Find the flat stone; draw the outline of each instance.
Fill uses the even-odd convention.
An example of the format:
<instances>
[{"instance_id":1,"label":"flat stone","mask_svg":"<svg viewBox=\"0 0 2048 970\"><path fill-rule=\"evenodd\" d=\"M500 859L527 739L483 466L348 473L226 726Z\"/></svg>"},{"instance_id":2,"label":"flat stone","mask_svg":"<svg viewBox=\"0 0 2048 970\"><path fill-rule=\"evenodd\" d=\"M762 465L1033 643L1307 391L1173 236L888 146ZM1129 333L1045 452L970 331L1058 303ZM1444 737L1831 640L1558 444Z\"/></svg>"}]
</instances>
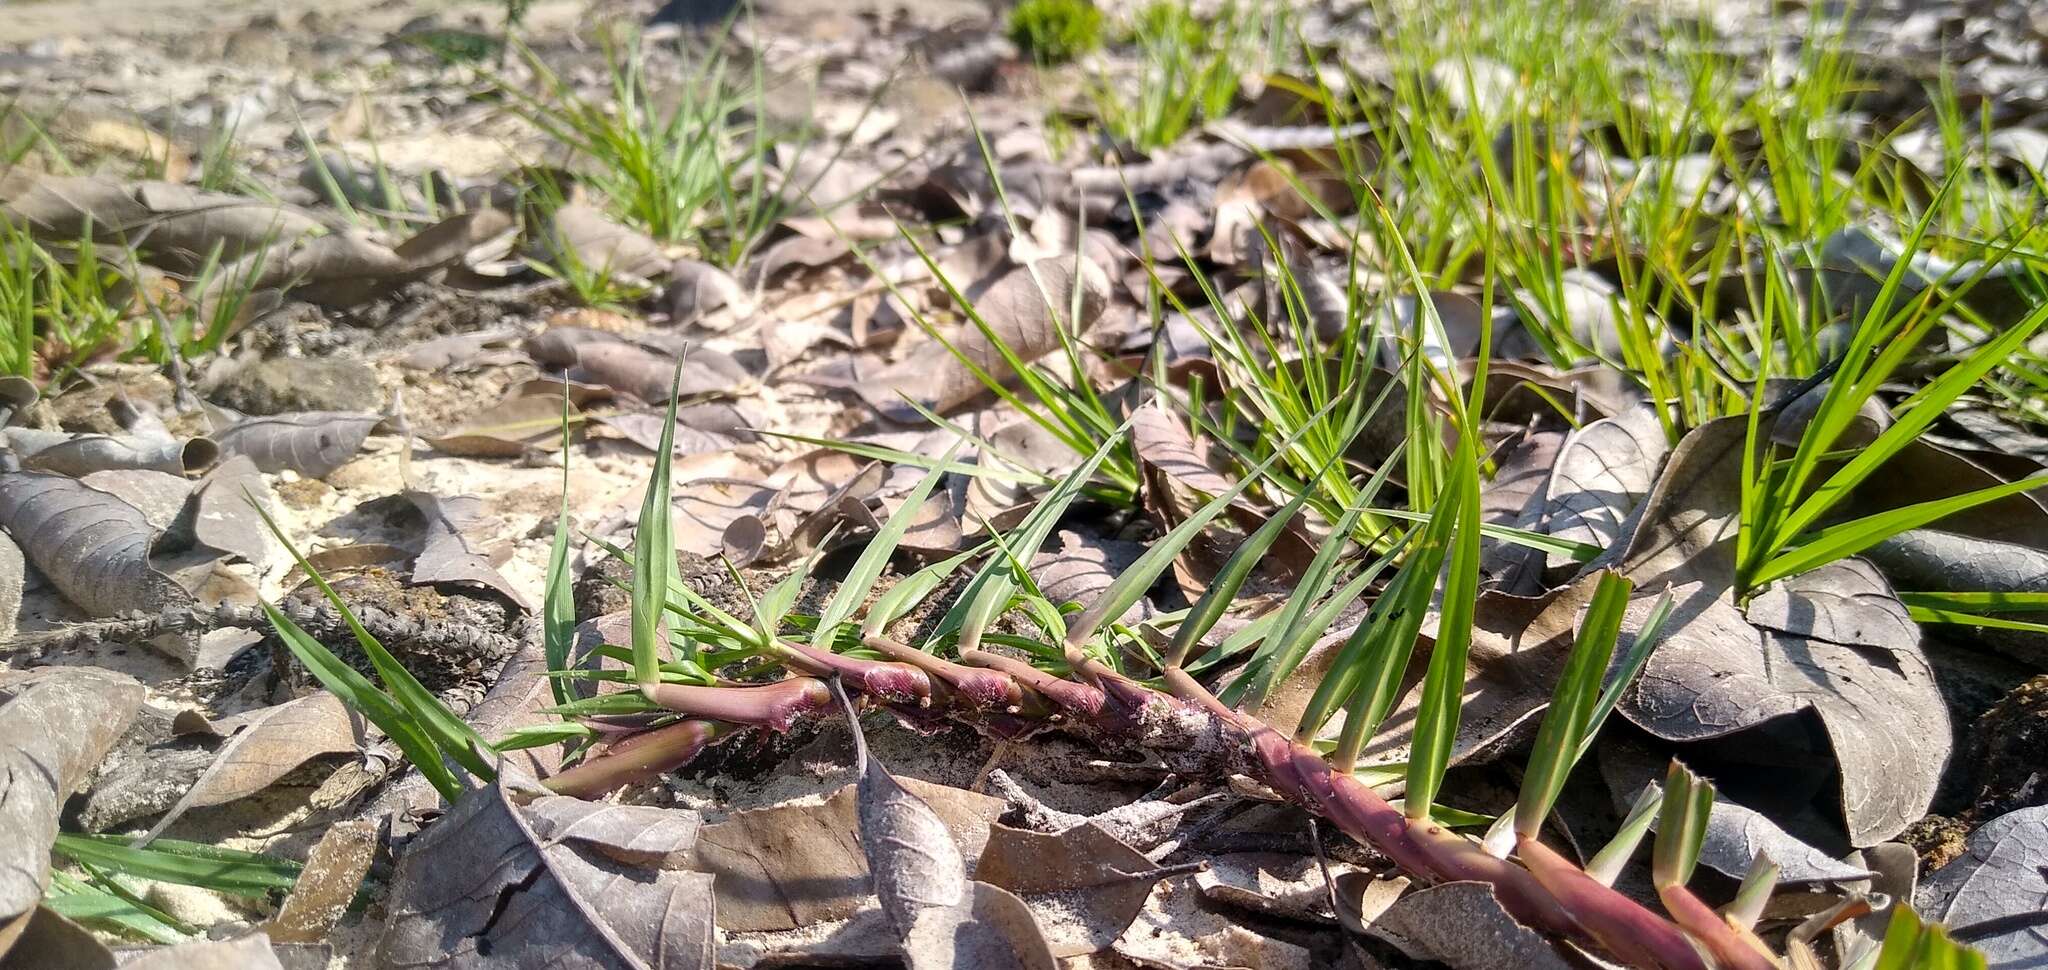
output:
<instances>
[{"instance_id":1,"label":"flat stone","mask_svg":"<svg viewBox=\"0 0 2048 970\"><path fill-rule=\"evenodd\" d=\"M382 397L376 373L368 364L349 358L292 358L280 357L249 364L222 380L211 395L217 403L248 414L269 415L307 411L374 411L380 407Z\"/></svg>"}]
</instances>

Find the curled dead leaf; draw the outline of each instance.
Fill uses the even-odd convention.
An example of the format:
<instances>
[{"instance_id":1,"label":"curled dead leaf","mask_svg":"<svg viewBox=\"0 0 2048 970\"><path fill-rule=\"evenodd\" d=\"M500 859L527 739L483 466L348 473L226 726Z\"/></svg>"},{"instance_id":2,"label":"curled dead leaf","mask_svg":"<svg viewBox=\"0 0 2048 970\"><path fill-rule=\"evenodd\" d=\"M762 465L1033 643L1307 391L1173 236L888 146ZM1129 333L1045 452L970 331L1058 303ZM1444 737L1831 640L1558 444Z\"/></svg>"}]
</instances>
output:
<instances>
[{"instance_id":1,"label":"curled dead leaf","mask_svg":"<svg viewBox=\"0 0 2048 970\"><path fill-rule=\"evenodd\" d=\"M80 477L96 471L119 469L141 469L177 474L202 471L219 459L220 447L209 438L197 437L181 441L132 435L76 434L16 428L0 430L0 441L22 459L23 467Z\"/></svg>"},{"instance_id":2,"label":"curled dead leaf","mask_svg":"<svg viewBox=\"0 0 2048 970\"><path fill-rule=\"evenodd\" d=\"M305 412L294 414L242 419L215 435L225 454L248 456L262 472L271 473L288 470L310 478L323 478L353 458L374 428L384 420L382 415L347 412Z\"/></svg>"}]
</instances>

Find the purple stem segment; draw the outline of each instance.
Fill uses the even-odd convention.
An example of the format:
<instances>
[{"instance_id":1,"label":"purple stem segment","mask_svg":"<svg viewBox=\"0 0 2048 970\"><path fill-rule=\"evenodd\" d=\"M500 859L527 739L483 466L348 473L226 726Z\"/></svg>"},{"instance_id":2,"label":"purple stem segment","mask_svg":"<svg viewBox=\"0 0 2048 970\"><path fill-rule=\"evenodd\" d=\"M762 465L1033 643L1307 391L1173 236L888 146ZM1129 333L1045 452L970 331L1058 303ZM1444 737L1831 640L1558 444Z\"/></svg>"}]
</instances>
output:
<instances>
[{"instance_id":1,"label":"purple stem segment","mask_svg":"<svg viewBox=\"0 0 2048 970\"><path fill-rule=\"evenodd\" d=\"M1014 678L992 670L966 666L928 654L884 637L871 636L864 639L865 645L894 661L917 667L938 680L966 701L967 706L980 710L994 710L1006 713L1024 713L1027 697ZM1043 704L1038 704L1039 714L1047 713Z\"/></svg>"},{"instance_id":2,"label":"purple stem segment","mask_svg":"<svg viewBox=\"0 0 2048 970\"><path fill-rule=\"evenodd\" d=\"M555 793L589 799L631 784L653 778L687 764L717 739L741 729L740 725L712 720L684 720L639 734L613 745L603 754L542 780L542 785Z\"/></svg>"},{"instance_id":3,"label":"purple stem segment","mask_svg":"<svg viewBox=\"0 0 2048 970\"><path fill-rule=\"evenodd\" d=\"M836 673L852 688L882 703L928 706L932 693L930 679L923 670L909 664L866 660L844 656L807 645L778 640L776 647L782 661L814 677L828 677Z\"/></svg>"},{"instance_id":4,"label":"purple stem segment","mask_svg":"<svg viewBox=\"0 0 2048 970\"><path fill-rule=\"evenodd\" d=\"M1676 922L1711 952L1718 966L1733 970L1780 970L1781 966L1776 960L1758 949L1753 936L1737 932L1723 917L1708 906L1682 884L1658 887L1660 900Z\"/></svg>"},{"instance_id":5,"label":"purple stem segment","mask_svg":"<svg viewBox=\"0 0 2048 970\"><path fill-rule=\"evenodd\" d=\"M1284 793L1312 804L1343 832L1375 846L1409 874L1434 881L1477 880L1492 885L1505 910L1525 924L1555 936L1589 936L1634 966L1662 970L1707 970L1707 966L1683 930L1601 884L1538 843L1528 842L1541 857L1524 869L1484 853L1483 849L1429 821L1412 821L1350 773L1338 771L1306 745L1290 741L1264 723L1229 708L1181 670L1169 669L1163 675L1169 689L1176 695L1249 732L1254 753L1273 785Z\"/></svg>"},{"instance_id":6,"label":"purple stem segment","mask_svg":"<svg viewBox=\"0 0 2048 970\"><path fill-rule=\"evenodd\" d=\"M997 671L1014 678L1020 685L1045 697L1060 709L1087 717L1093 717L1101 712L1106 702L1103 692L1087 685L1064 680L1039 670L1013 658L978 650L962 651L961 659L964 663Z\"/></svg>"},{"instance_id":7,"label":"purple stem segment","mask_svg":"<svg viewBox=\"0 0 2048 970\"><path fill-rule=\"evenodd\" d=\"M832 704L832 694L824 681L808 677L792 677L769 685L712 687L669 684L648 685L641 690L650 701L670 710L688 715L768 728L779 733L786 732L798 718Z\"/></svg>"},{"instance_id":8,"label":"purple stem segment","mask_svg":"<svg viewBox=\"0 0 2048 970\"><path fill-rule=\"evenodd\" d=\"M1517 853L1531 875L1548 891L1575 923L1592 936L1600 945L1632 966L1674 970L1709 970L1709 962L1685 931L1596 880L1536 839L1520 839Z\"/></svg>"}]
</instances>

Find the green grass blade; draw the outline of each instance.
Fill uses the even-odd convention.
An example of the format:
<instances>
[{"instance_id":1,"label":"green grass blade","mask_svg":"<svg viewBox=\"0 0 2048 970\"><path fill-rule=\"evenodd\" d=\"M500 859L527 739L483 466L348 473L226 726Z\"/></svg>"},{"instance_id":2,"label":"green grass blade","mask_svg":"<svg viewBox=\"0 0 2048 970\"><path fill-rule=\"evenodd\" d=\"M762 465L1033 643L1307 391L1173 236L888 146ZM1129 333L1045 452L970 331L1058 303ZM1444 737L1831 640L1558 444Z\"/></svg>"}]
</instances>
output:
<instances>
[{"instance_id":1,"label":"green grass blade","mask_svg":"<svg viewBox=\"0 0 2048 970\"><path fill-rule=\"evenodd\" d=\"M1857 450L1852 458L1790 512L1774 536L1774 546L1763 551L1772 554L1813 523L1934 423L1948 406L1974 386L1994 368L2006 362L2048 319L2048 303L2042 304L2021 321L1982 346L1912 396L1895 416L1897 421L1866 446ZM1796 490L1801 480L1795 476L1790 487ZM1766 579L1752 579L1752 585L1761 585Z\"/></svg>"},{"instance_id":2,"label":"green grass blade","mask_svg":"<svg viewBox=\"0 0 2048 970\"><path fill-rule=\"evenodd\" d=\"M1466 664L1477 597L1481 534L1476 455L1473 442L1475 427L1460 436L1458 455L1445 488L1456 519L1446 565L1437 642L1433 648L1422 688L1409 760L1407 799L1421 815L1411 813L1411 818L1425 818L1428 804L1433 803L1452 754L1459 723L1467 673Z\"/></svg>"},{"instance_id":3,"label":"green grass blade","mask_svg":"<svg viewBox=\"0 0 2048 970\"><path fill-rule=\"evenodd\" d=\"M1529 549L1567 556L1575 562L1590 562L1605 550L1597 545L1562 539L1538 532L1494 524L1482 523L1478 530L1483 536ZM1402 509L1374 507L1366 511L1391 518L1424 523L1432 517L1428 514Z\"/></svg>"},{"instance_id":4,"label":"green grass blade","mask_svg":"<svg viewBox=\"0 0 2048 970\"><path fill-rule=\"evenodd\" d=\"M161 944L176 944L198 936L202 931L172 917L134 897L132 893L117 892L87 882L60 870L50 872L50 886L43 899L43 904L59 914L75 921L95 923L125 934Z\"/></svg>"},{"instance_id":5,"label":"green grass blade","mask_svg":"<svg viewBox=\"0 0 2048 970\"><path fill-rule=\"evenodd\" d=\"M568 561L571 537L569 500L570 450L569 402L567 387L565 382L563 402L562 446L563 464L562 492L557 525L551 547L545 582L546 586L542 609L542 630L545 661L549 670L563 670L568 668L577 626L573 589ZM566 703L574 697L565 681L557 679L550 684L557 704Z\"/></svg>"},{"instance_id":6,"label":"green grass blade","mask_svg":"<svg viewBox=\"0 0 2048 970\"><path fill-rule=\"evenodd\" d=\"M1592 717L1617 639L1632 583L1616 571L1603 570L1542 722L1525 772L1515 814L1515 831L1521 838L1534 838L1548 814L1593 729Z\"/></svg>"},{"instance_id":7,"label":"green grass blade","mask_svg":"<svg viewBox=\"0 0 2048 970\"><path fill-rule=\"evenodd\" d=\"M707 600L687 585L677 581L669 584L664 606L672 621L692 624L698 635L721 638L754 646L761 646L758 633L751 625ZM601 537L584 532L584 538L631 568L636 561L632 553ZM615 586L630 593L631 584L614 582ZM707 616L712 623L702 622Z\"/></svg>"},{"instance_id":8,"label":"green grass blade","mask_svg":"<svg viewBox=\"0 0 2048 970\"><path fill-rule=\"evenodd\" d=\"M1948 516L1991 501L2048 485L2048 476L2037 477L1986 487L1946 498L1913 504L1830 526L1804 537L1798 546L1771 559L1750 578L1752 587L1797 574L1863 551L1905 531L1930 524Z\"/></svg>"},{"instance_id":9,"label":"green grass blade","mask_svg":"<svg viewBox=\"0 0 2048 970\"><path fill-rule=\"evenodd\" d=\"M1634 854L1651 827L1662 804L1663 793L1653 786L1646 788L1640 793L1614 836L1585 865L1586 874L1601 884L1611 886Z\"/></svg>"},{"instance_id":10,"label":"green grass blade","mask_svg":"<svg viewBox=\"0 0 2048 970\"><path fill-rule=\"evenodd\" d=\"M1909 603L1907 607L1909 616L1918 623L1940 623L2041 634L2048 633L2048 623L2043 623L2015 620L1993 615L1987 615L1916 605Z\"/></svg>"},{"instance_id":11,"label":"green grass blade","mask_svg":"<svg viewBox=\"0 0 2048 970\"><path fill-rule=\"evenodd\" d=\"M597 733L587 725L571 722L526 725L508 732L494 743L493 750L500 752L511 751L570 741L578 741L594 737Z\"/></svg>"},{"instance_id":12,"label":"green grass blade","mask_svg":"<svg viewBox=\"0 0 2048 970\"><path fill-rule=\"evenodd\" d=\"M982 552L983 547L976 547L923 568L894 584L876 600L863 619L860 632L862 637L882 635L889 625L906 615L934 591L962 565Z\"/></svg>"},{"instance_id":13,"label":"green grass blade","mask_svg":"<svg viewBox=\"0 0 2048 970\"><path fill-rule=\"evenodd\" d=\"M1368 615L1346 641L1306 707L1296 728L1296 740L1310 739L1341 706L1353 706L1344 731L1351 744L1339 746L1353 750L1371 734L1392 707L1445 554L1454 515L1446 509L1439 509L1423 530L1412 533L1407 544L1407 557L1394 579L1375 602Z\"/></svg>"},{"instance_id":14,"label":"green grass blade","mask_svg":"<svg viewBox=\"0 0 2048 970\"><path fill-rule=\"evenodd\" d=\"M1048 476L985 465L957 461L946 462L913 452L860 442L848 441L761 429L758 433L830 449L870 459L985 478L1008 483L1033 485L1052 484L1055 480ZM1003 457L1000 449L954 425L941 425L966 437L980 449L985 449L999 457ZM1021 469L1023 463L1019 461L1012 463Z\"/></svg>"},{"instance_id":15,"label":"green grass blade","mask_svg":"<svg viewBox=\"0 0 2048 970\"><path fill-rule=\"evenodd\" d=\"M1911 606L1979 613L2034 612L2048 612L2048 592L2036 591L1992 592L1927 592L1901 591L1896 594L1901 601Z\"/></svg>"},{"instance_id":16,"label":"green grass blade","mask_svg":"<svg viewBox=\"0 0 2048 970\"><path fill-rule=\"evenodd\" d=\"M1310 490L1303 490L1251 534L1232 554L1176 630L1165 657L1165 665L1180 667L1195 643L1219 622L1260 561L1285 533L1311 495ZM1340 548L1349 541L1345 530L1337 530L1325 541L1324 546Z\"/></svg>"},{"instance_id":17,"label":"green grass blade","mask_svg":"<svg viewBox=\"0 0 2048 970\"><path fill-rule=\"evenodd\" d=\"M1219 514L1281 458L1285 450L1283 446L1257 466L1251 469L1222 494L1216 496L1158 539L1071 623L1065 641L1071 647L1077 648L1092 638L1106 620L1121 615L1137 602L1186 546ZM1283 445L1291 445L1317 421L1328 414L1334 402L1315 414L1308 424L1287 439Z\"/></svg>"},{"instance_id":18,"label":"green grass blade","mask_svg":"<svg viewBox=\"0 0 2048 970\"><path fill-rule=\"evenodd\" d=\"M268 511L251 496L249 501L304 574L313 581L344 620L389 692L388 696L402 708L407 718L429 737L445 756L452 759L478 778L488 780L495 777L495 769L480 753L488 749L487 742L425 687L361 623L352 610L312 564L306 560ZM318 641L301 633L307 641L318 647ZM281 615L271 608L273 624ZM424 771L427 765L415 762Z\"/></svg>"},{"instance_id":19,"label":"green grass blade","mask_svg":"<svg viewBox=\"0 0 2048 970\"><path fill-rule=\"evenodd\" d=\"M230 895L257 898L267 897L272 891L292 889L302 867L297 863L253 853L176 840L158 839L146 848L130 848L127 836L59 833L52 847L53 852L75 861L142 878L203 888Z\"/></svg>"},{"instance_id":20,"label":"green grass blade","mask_svg":"<svg viewBox=\"0 0 2048 970\"><path fill-rule=\"evenodd\" d=\"M398 745L402 753L445 799L452 802L462 794L462 787L445 765L442 751L402 706L304 631L283 613L264 603L266 614L285 646L327 690L364 715Z\"/></svg>"},{"instance_id":21,"label":"green grass blade","mask_svg":"<svg viewBox=\"0 0 2048 970\"><path fill-rule=\"evenodd\" d=\"M1090 479L1117 447L1127 428L1120 428L1118 434L1105 441L1054 486L1052 490L1015 530L1011 546L1026 555L1033 554L1042 547L1058 520L1081 494ZM934 639L960 630L968 612L983 587L990 584L1009 581L1011 567L999 557L993 557L980 568L934 631Z\"/></svg>"},{"instance_id":22,"label":"green grass blade","mask_svg":"<svg viewBox=\"0 0 2048 970\"><path fill-rule=\"evenodd\" d=\"M1689 881L1699 858L1714 797L1713 787L1697 777L1674 759L1666 776L1662 808L1653 857L1653 882L1657 887L1682 886Z\"/></svg>"},{"instance_id":23,"label":"green grass blade","mask_svg":"<svg viewBox=\"0 0 2048 970\"><path fill-rule=\"evenodd\" d=\"M1907 905L1902 903L1895 906L1872 970L1986 970L1988 963L1984 953L1950 938L1946 929L1937 923L1925 922Z\"/></svg>"},{"instance_id":24,"label":"green grass blade","mask_svg":"<svg viewBox=\"0 0 2048 970\"><path fill-rule=\"evenodd\" d=\"M870 540L844 578L820 616L811 641L813 645L828 649L838 629L864 602L905 534L916 519L944 474L943 467L952 463L966 443L958 441L941 459L937 466L927 473L905 498L903 502Z\"/></svg>"},{"instance_id":25,"label":"green grass blade","mask_svg":"<svg viewBox=\"0 0 2048 970\"><path fill-rule=\"evenodd\" d=\"M670 581L677 571L672 524L672 451L682 364L680 356L674 369L666 416L636 528L631 587L633 670L639 683L650 686L658 682L661 655L666 645L662 619L671 588L682 584Z\"/></svg>"},{"instance_id":26,"label":"green grass blade","mask_svg":"<svg viewBox=\"0 0 2048 970\"><path fill-rule=\"evenodd\" d=\"M1673 610L1674 601L1667 591L1660 595L1635 637L1628 653L1609 679L1588 717L1588 727L1580 742L1576 757L1583 758L1591 749L1601 726L1617 705L1622 693L1636 678L1652 653Z\"/></svg>"}]
</instances>

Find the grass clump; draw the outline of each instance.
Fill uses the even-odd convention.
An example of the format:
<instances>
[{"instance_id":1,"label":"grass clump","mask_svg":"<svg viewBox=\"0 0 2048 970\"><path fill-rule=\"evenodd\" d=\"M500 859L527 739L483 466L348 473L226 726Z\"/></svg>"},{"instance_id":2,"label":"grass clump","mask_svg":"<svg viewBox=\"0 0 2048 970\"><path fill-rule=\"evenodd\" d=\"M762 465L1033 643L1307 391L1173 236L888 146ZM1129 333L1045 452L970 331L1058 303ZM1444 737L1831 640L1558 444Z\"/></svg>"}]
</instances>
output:
<instances>
[{"instance_id":1,"label":"grass clump","mask_svg":"<svg viewBox=\"0 0 2048 970\"><path fill-rule=\"evenodd\" d=\"M1090 0L1025 0L1010 12L1009 36L1023 52L1042 67L1067 63L1102 46L1103 14Z\"/></svg>"},{"instance_id":2,"label":"grass clump","mask_svg":"<svg viewBox=\"0 0 2048 970\"><path fill-rule=\"evenodd\" d=\"M1160 0L1143 8L1132 23L1129 36L1139 63L1134 78L1097 78L1089 90L1099 118L1110 135L1140 151L1151 152L1166 147L1197 126L1220 117L1231 107L1246 72L1260 72L1278 61L1279 43L1287 39L1286 16L1280 9L1264 10L1255 5L1225 4L1213 18L1204 18L1174 0Z\"/></svg>"},{"instance_id":3,"label":"grass clump","mask_svg":"<svg viewBox=\"0 0 2048 970\"><path fill-rule=\"evenodd\" d=\"M263 259L223 260L217 248L204 262L195 276L176 285L144 268L132 249L92 241L90 230L74 245L50 245L36 239L30 226L0 224L0 375L17 376L41 383L57 383L91 361L107 358L145 360L158 364L217 350L240 321L263 269Z\"/></svg>"},{"instance_id":4,"label":"grass clump","mask_svg":"<svg viewBox=\"0 0 2048 970\"><path fill-rule=\"evenodd\" d=\"M769 108L768 80L760 61L738 67L724 51L725 32L707 42L704 54L674 53L681 63L651 65L657 54L636 37L607 47L604 95L586 96L527 47L519 49L538 83L532 92L499 77L495 84L512 111L568 150L581 182L614 216L661 242L688 245L704 260L728 268L742 263L783 219L811 207L829 212L847 199L814 199L811 193L852 136L839 140L822 166L811 153L823 148L811 120L781 121ZM876 102L871 100L849 131L857 130ZM815 172L807 181L790 177L789 172ZM650 76L671 81L650 84Z\"/></svg>"}]
</instances>

